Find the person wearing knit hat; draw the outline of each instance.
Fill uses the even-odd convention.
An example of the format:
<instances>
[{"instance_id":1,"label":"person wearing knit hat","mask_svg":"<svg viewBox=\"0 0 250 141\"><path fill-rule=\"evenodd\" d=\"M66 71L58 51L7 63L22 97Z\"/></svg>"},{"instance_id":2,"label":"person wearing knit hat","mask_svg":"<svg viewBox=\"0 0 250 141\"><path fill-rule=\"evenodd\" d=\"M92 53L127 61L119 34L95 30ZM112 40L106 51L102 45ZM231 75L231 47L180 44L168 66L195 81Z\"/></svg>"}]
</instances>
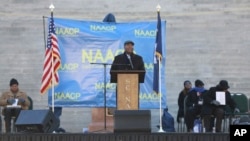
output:
<instances>
[{"instance_id":1,"label":"person wearing knit hat","mask_svg":"<svg viewBox=\"0 0 250 141\"><path fill-rule=\"evenodd\" d=\"M19 84L17 80L18 79L12 78L9 83L10 89L9 91L3 92L0 98L0 106L3 106L2 114L4 115L5 123L5 127L6 133L12 132L11 131L11 120L14 115L14 117L18 117L18 116L21 110L26 110L29 108L30 104L30 102L26 93L22 91L20 91L18 86ZM15 118L16 121L17 118Z\"/></svg>"},{"instance_id":2,"label":"person wearing knit hat","mask_svg":"<svg viewBox=\"0 0 250 141\"><path fill-rule=\"evenodd\" d=\"M17 80L14 78L13 77L10 81L10 86L14 85L14 84L18 85L19 84Z\"/></svg>"},{"instance_id":3,"label":"person wearing knit hat","mask_svg":"<svg viewBox=\"0 0 250 141\"><path fill-rule=\"evenodd\" d=\"M225 110L225 106L227 105L235 112L239 112L239 110L240 109L236 108L236 104L233 99L232 100L231 94L228 89L229 89L229 86L227 80L220 80L219 84L218 84L215 86L210 88L206 95L205 99L204 97L203 113L204 125L206 129L207 132L211 132L212 130L210 125L211 123L211 115L213 115L215 119L216 123L215 124L215 128L216 132L221 132L221 129L222 121L224 117ZM225 104L220 103L216 98L216 95L219 94L218 92L225 95Z\"/></svg>"}]
</instances>

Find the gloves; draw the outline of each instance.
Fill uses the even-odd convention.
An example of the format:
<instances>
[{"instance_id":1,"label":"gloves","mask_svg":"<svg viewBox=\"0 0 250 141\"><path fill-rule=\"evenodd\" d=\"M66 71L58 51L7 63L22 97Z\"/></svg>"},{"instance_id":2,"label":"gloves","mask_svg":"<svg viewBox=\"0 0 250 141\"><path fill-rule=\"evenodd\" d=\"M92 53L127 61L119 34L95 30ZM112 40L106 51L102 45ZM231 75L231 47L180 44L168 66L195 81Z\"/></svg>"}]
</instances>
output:
<instances>
[{"instance_id":1,"label":"gloves","mask_svg":"<svg viewBox=\"0 0 250 141\"><path fill-rule=\"evenodd\" d=\"M240 113L240 110L237 108L235 108L234 111L234 113Z\"/></svg>"},{"instance_id":2,"label":"gloves","mask_svg":"<svg viewBox=\"0 0 250 141\"><path fill-rule=\"evenodd\" d=\"M11 104L10 105L14 103L15 103L15 99L11 98L10 98L8 99L7 100L7 104Z\"/></svg>"},{"instance_id":3,"label":"gloves","mask_svg":"<svg viewBox=\"0 0 250 141\"><path fill-rule=\"evenodd\" d=\"M19 98L18 101L18 103L23 104L25 101L25 99L23 98Z\"/></svg>"},{"instance_id":4,"label":"gloves","mask_svg":"<svg viewBox=\"0 0 250 141\"><path fill-rule=\"evenodd\" d=\"M220 102L215 100L214 100L210 103L216 106L219 106L220 104Z\"/></svg>"}]
</instances>

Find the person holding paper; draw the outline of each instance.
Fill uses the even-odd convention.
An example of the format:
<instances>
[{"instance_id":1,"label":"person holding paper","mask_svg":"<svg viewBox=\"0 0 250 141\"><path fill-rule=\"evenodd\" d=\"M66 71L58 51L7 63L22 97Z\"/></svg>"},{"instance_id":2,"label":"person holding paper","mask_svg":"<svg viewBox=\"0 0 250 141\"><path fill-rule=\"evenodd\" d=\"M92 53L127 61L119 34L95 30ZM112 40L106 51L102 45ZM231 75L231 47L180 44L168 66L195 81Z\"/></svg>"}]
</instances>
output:
<instances>
[{"instance_id":1,"label":"person holding paper","mask_svg":"<svg viewBox=\"0 0 250 141\"><path fill-rule=\"evenodd\" d=\"M1 97L0 98L0 106L3 106L2 114L4 115L5 125L6 132L9 133L11 130L11 119L14 115L15 119L16 120L19 114L21 110L27 110L29 107L30 103L29 101L26 93L19 90L18 85L19 84L17 80L13 78L10 81L10 90L6 92L2 93Z\"/></svg>"},{"instance_id":2,"label":"person holding paper","mask_svg":"<svg viewBox=\"0 0 250 141\"><path fill-rule=\"evenodd\" d=\"M214 86L216 87L211 87L208 92L204 95L204 104L202 110L202 115L204 115L204 125L207 132L211 132L212 129L210 128L211 126L210 124L212 123L210 122L212 114L216 120L215 127L216 132L221 132L221 126L223 118L224 118L225 108L226 105L229 105L231 109L232 109L236 112L239 112L239 109L236 108L236 105L234 101L231 97L231 95L229 91L227 90L230 88L227 81L225 80L221 80L218 85Z\"/></svg>"}]
</instances>

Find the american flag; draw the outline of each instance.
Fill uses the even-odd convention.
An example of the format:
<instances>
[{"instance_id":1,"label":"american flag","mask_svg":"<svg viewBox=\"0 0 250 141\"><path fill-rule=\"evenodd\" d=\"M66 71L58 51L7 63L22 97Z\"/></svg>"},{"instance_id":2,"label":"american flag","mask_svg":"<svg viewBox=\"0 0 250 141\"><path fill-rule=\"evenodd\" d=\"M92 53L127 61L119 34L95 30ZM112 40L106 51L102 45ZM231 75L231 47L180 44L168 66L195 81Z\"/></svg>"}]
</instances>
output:
<instances>
[{"instance_id":1,"label":"american flag","mask_svg":"<svg viewBox=\"0 0 250 141\"><path fill-rule=\"evenodd\" d=\"M43 66L42 84L40 90L41 94L42 94L46 93L48 89L52 87L58 84L59 80L58 70L61 64L60 52L59 49L57 37L55 32L55 28L53 16L53 14L51 11L51 16L49 24L49 29L47 43L45 54L44 67ZM53 82L53 86L52 86L52 82Z\"/></svg>"}]
</instances>

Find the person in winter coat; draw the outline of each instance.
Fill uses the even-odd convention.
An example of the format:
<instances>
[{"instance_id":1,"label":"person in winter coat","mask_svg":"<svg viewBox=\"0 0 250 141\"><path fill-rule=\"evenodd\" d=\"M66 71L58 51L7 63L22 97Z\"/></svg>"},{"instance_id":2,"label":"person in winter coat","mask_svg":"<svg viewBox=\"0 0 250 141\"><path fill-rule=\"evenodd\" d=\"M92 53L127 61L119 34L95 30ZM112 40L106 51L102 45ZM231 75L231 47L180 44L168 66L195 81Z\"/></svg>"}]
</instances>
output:
<instances>
[{"instance_id":1,"label":"person in winter coat","mask_svg":"<svg viewBox=\"0 0 250 141\"><path fill-rule=\"evenodd\" d=\"M180 118L184 117L184 100L187 95L187 94L190 90L192 87L192 83L188 80L184 81L184 85L183 83L184 87L183 90L179 93L178 100L178 108L179 106L178 110L177 117L177 122L180 123Z\"/></svg>"},{"instance_id":2,"label":"person in winter coat","mask_svg":"<svg viewBox=\"0 0 250 141\"><path fill-rule=\"evenodd\" d=\"M236 105L234 101L231 97L231 95L229 91L227 90L230 88L227 81L225 80L221 80L218 85L214 86L216 87L211 87L208 92L204 95L204 103L202 111L202 114L204 118L204 124L206 131L207 132L211 132L211 120L211 116L214 116L216 122L215 124L215 128L216 132L221 132L221 128L223 117L224 119L225 107L227 105L229 105L232 110L234 110L234 112L239 112L239 110L240 109L236 108ZM216 98L216 94L220 94L217 92L224 92L225 96L225 104L221 104ZM224 93L219 93L222 94Z\"/></svg>"},{"instance_id":3,"label":"person in winter coat","mask_svg":"<svg viewBox=\"0 0 250 141\"><path fill-rule=\"evenodd\" d=\"M10 81L10 90L3 93L2 94L0 98L0 106L2 106L4 107L2 113L4 115L5 125L6 132L9 133L11 130L11 118L12 116L16 117L15 120L16 120L21 110L28 110L29 106L30 106L30 102L26 93L22 91L20 91L18 86L18 82L16 79L12 78ZM15 103L16 103L14 106L13 105ZM11 106L12 105L12 108Z\"/></svg>"},{"instance_id":4,"label":"person in winter coat","mask_svg":"<svg viewBox=\"0 0 250 141\"><path fill-rule=\"evenodd\" d=\"M189 132L193 132L194 121L196 117L201 115L201 111L203 104L203 94L207 91L204 87L204 83L200 80L198 78L195 82L195 87L191 89L188 93L186 103L185 102L187 109L185 116L185 121L188 133Z\"/></svg>"}]
</instances>

